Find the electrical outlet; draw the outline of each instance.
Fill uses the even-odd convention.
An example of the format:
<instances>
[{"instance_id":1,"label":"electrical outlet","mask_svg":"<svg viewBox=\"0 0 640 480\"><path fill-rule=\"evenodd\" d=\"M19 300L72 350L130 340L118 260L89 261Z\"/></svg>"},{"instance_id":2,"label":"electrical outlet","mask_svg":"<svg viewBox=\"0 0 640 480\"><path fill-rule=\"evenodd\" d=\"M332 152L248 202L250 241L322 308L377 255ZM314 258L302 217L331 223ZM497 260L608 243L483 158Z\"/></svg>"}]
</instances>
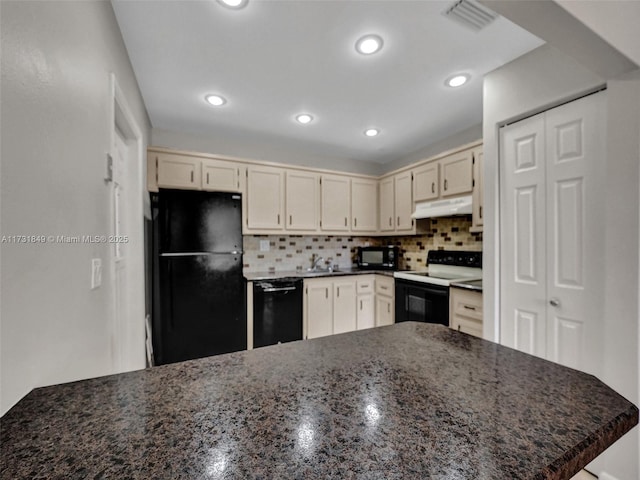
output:
<instances>
[{"instance_id":1,"label":"electrical outlet","mask_svg":"<svg viewBox=\"0 0 640 480\"><path fill-rule=\"evenodd\" d=\"M91 289L95 289L101 286L102 276L102 266L100 258L93 258L91 261Z\"/></svg>"},{"instance_id":2,"label":"electrical outlet","mask_svg":"<svg viewBox=\"0 0 640 480\"><path fill-rule=\"evenodd\" d=\"M270 250L270 244L269 240L260 240L260 251L266 252Z\"/></svg>"}]
</instances>

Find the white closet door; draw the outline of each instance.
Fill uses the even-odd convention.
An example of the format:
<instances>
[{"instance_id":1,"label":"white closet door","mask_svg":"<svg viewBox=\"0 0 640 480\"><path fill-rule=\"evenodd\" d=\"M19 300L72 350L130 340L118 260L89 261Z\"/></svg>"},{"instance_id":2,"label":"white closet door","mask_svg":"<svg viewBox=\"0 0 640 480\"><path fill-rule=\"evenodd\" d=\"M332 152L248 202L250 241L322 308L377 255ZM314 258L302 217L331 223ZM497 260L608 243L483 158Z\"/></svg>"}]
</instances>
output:
<instances>
[{"instance_id":1,"label":"white closet door","mask_svg":"<svg viewBox=\"0 0 640 480\"><path fill-rule=\"evenodd\" d=\"M545 193L544 122L543 115L538 115L501 129L501 257L501 344L542 357L546 357L546 279L545 252L546 238Z\"/></svg>"},{"instance_id":2,"label":"white closet door","mask_svg":"<svg viewBox=\"0 0 640 480\"><path fill-rule=\"evenodd\" d=\"M603 329L604 277L604 213L603 194L606 161L605 154L605 117L604 94L596 94L567 104L546 112L547 202L547 222L550 230L547 239L547 359L596 375L600 373Z\"/></svg>"},{"instance_id":3,"label":"white closet door","mask_svg":"<svg viewBox=\"0 0 640 480\"><path fill-rule=\"evenodd\" d=\"M572 102L505 127L501 129L501 289L501 343L595 375L599 374L602 356L604 285L604 207L602 203L606 163L605 154L605 96L601 93Z\"/></svg>"}]
</instances>

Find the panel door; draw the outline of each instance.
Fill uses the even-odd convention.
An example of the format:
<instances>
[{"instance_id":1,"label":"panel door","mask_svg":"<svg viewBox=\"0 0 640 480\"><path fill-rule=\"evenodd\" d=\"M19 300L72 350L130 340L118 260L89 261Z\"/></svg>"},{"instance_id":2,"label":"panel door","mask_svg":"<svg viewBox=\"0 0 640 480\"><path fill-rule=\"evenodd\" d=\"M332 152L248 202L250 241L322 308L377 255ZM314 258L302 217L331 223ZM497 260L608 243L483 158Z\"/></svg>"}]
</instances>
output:
<instances>
[{"instance_id":1,"label":"panel door","mask_svg":"<svg viewBox=\"0 0 640 480\"><path fill-rule=\"evenodd\" d=\"M286 229L298 231L317 231L319 223L319 176L313 172L295 171L286 171Z\"/></svg>"},{"instance_id":2,"label":"panel door","mask_svg":"<svg viewBox=\"0 0 640 480\"><path fill-rule=\"evenodd\" d=\"M376 326L381 326L392 325L394 322L394 302L392 298L378 295L376 297L375 316L376 320L375 322Z\"/></svg>"},{"instance_id":3,"label":"panel door","mask_svg":"<svg viewBox=\"0 0 640 480\"><path fill-rule=\"evenodd\" d=\"M357 328L358 330L375 327L375 313L374 294L368 294L366 295L359 295L357 299Z\"/></svg>"},{"instance_id":4,"label":"panel door","mask_svg":"<svg viewBox=\"0 0 640 480\"><path fill-rule=\"evenodd\" d=\"M474 174L473 199L472 222L473 227L480 229L483 225L483 152L482 147L480 147L476 149L475 148L473 154L474 158L473 167Z\"/></svg>"},{"instance_id":5,"label":"panel door","mask_svg":"<svg viewBox=\"0 0 640 480\"><path fill-rule=\"evenodd\" d=\"M396 231L402 231L409 232L414 230L414 222L411 216L413 212L412 185L412 176L411 172L405 172L395 176L395 204L396 226Z\"/></svg>"},{"instance_id":6,"label":"panel door","mask_svg":"<svg viewBox=\"0 0 640 480\"><path fill-rule=\"evenodd\" d=\"M545 197L544 119L542 115L538 115L501 128L501 199L501 344L542 357L546 357L546 224Z\"/></svg>"},{"instance_id":7,"label":"panel door","mask_svg":"<svg viewBox=\"0 0 640 480\"><path fill-rule=\"evenodd\" d=\"M419 202L433 200L439 197L439 162L431 162L414 170L413 199L415 202Z\"/></svg>"},{"instance_id":8,"label":"panel door","mask_svg":"<svg viewBox=\"0 0 640 480\"><path fill-rule=\"evenodd\" d=\"M241 169L243 172L245 168L233 162L218 160L204 159L202 162L202 178L203 190L216 191L237 192L241 192L240 181Z\"/></svg>"},{"instance_id":9,"label":"panel door","mask_svg":"<svg viewBox=\"0 0 640 480\"><path fill-rule=\"evenodd\" d=\"M472 150L467 150L462 152L446 157L440 161L441 169L441 196L446 197L467 194L471 194L473 187L473 171Z\"/></svg>"},{"instance_id":10,"label":"panel door","mask_svg":"<svg viewBox=\"0 0 640 480\"><path fill-rule=\"evenodd\" d=\"M267 167L249 166L247 172L247 226L249 229L264 230L282 230L284 227L284 170L272 167Z\"/></svg>"},{"instance_id":11,"label":"panel door","mask_svg":"<svg viewBox=\"0 0 640 480\"><path fill-rule=\"evenodd\" d=\"M307 327L307 338L317 338L333 334L333 292L331 280L314 280L305 282L306 308L305 312Z\"/></svg>"},{"instance_id":12,"label":"panel door","mask_svg":"<svg viewBox=\"0 0 640 480\"><path fill-rule=\"evenodd\" d=\"M395 222L394 218L395 214L395 184L394 177L388 177L380 180L379 217L379 225L381 231L395 231Z\"/></svg>"},{"instance_id":13,"label":"panel door","mask_svg":"<svg viewBox=\"0 0 640 480\"><path fill-rule=\"evenodd\" d=\"M353 331L356 330L356 281L353 279L342 279L340 280L334 280L333 285L334 300L333 311L333 333L335 334Z\"/></svg>"},{"instance_id":14,"label":"panel door","mask_svg":"<svg viewBox=\"0 0 640 480\"><path fill-rule=\"evenodd\" d=\"M378 211L377 207L378 201L378 184L377 180L354 178L351 181L351 197L352 203L351 216L352 230L360 232L376 232L378 223Z\"/></svg>"},{"instance_id":15,"label":"panel door","mask_svg":"<svg viewBox=\"0 0 640 480\"><path fill-rule=\"evenodd\" d=\"M180 155L159 153L157 156L157 163L158 187L186 189L200 189L202 184L201 179L201 159Z\"/></svg>"},{"instance_id":16,"label":"panel door","mask_svg":"<svg viewBox=\"0 0 640 480\"><path fill-rule=\"evenodd\" d=\"M349 231L349 227L350 207L351 203L350 194L350 178L345 176L331 175L322 175L321 180L321 230L328 231Z\"/></svg>"},{"instance_id":17,"label":"panel door","mask_svg":"<svg viewBox=\"0 0 640 480\"><path fill-rule=\"evenodd\" d=\"M606 126L601 114L604 110L604 94L596 94L564 105L546 112L546 145L547 169L546 214L548 225L547 248L547 359L596 375L601 374L602 354L602 327L604 295L604 230L604 206L599 193L603 191L606 163L604 134Z\"/></svg>"}]
</instances>

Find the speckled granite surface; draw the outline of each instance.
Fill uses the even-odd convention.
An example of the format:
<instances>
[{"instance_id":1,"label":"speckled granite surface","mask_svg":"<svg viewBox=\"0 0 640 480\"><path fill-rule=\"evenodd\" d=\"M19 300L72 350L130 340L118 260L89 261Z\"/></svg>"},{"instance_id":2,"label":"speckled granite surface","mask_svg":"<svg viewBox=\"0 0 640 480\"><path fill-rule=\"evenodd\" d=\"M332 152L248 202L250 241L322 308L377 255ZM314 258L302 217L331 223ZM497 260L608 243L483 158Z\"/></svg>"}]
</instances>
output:
<instances>
[{"instance_id":1,"label":"speckled granite surface","mask_svg":"<svg viewBox=\"0 0 640 480\"><path fill-rule=\"evenodd\" d=\"M567 479L639 421L637 408L593 377L437 325L404 323L391 326L259 349L34 390L1 419L0 478L5 479L127 479L494 479Z\"/></svg>"}]
</instances>

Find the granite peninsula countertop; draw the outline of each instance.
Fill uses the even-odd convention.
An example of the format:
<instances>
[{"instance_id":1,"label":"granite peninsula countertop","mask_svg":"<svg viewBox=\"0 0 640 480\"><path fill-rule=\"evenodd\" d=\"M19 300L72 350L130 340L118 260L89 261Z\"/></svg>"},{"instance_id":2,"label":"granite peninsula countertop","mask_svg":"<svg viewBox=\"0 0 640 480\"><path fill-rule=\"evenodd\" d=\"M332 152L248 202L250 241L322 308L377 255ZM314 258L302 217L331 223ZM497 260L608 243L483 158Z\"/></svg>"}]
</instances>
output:
<instances>
[{"instance_id":1,"label":"granite peninsula countertop","mask_svg":"<svg viewBox=\"0 0 640 480\"><path fill-rule=\"evenodd\" d=\"M0 477L4 479L96 478L227 479L568 479L638 422L638 409L594 377L439 325L408 322L389 326L263 348L33 390L1 419Z\"/></svg>"},{"instance_id":2,"label":"granite peninsula countertop","mask_svg":"<svg viewBox=\"0 0 640 480\"><path fill-rule=\"evenodd\" d=\"M385 270L366 270L355 268L347 268L331 271L322 271L324 270L310 272L305 270L284 271L270 272L250 272L244 273L244 276L247 281L271 280L285 278L301 278L305 279L337 276L375 274L393 277L393 271Z\"/></svg>"}]
</instances>

